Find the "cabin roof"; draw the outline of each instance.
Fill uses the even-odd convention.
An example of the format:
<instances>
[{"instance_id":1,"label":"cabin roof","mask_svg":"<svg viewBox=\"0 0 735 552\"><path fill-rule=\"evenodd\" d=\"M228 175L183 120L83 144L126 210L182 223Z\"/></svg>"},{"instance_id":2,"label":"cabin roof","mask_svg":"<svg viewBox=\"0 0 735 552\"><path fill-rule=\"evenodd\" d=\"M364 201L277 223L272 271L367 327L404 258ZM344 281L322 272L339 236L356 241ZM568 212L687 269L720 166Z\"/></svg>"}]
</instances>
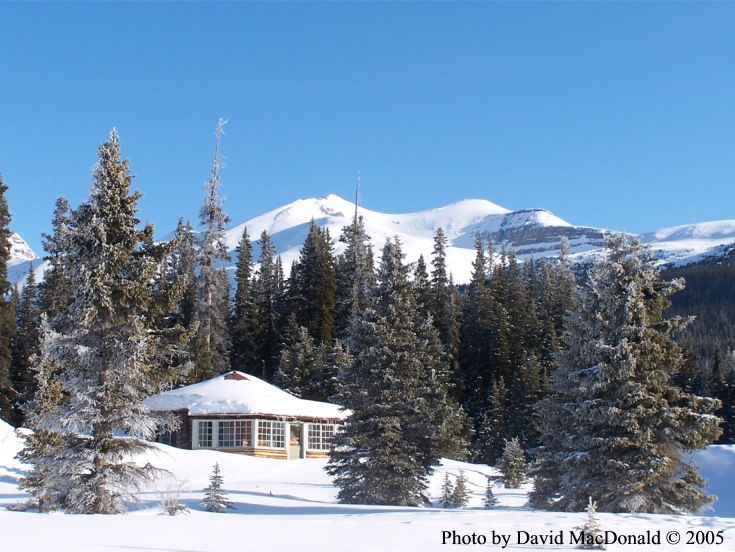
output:
<instances>
[{"instance_id":1,"label":"cabin roof","mask_svg":"<svg viewBox=\"0 0 735 552\"><path fill-rule=\"evenodd\" d=\"M336 419L345 419L348 413L337 405L316 401L301 399L252 375L239 371L233 371L195 384L157 394L145 399L144 404L153 411L165 411L188 410L189 415L240 414L249 414Z\"/></svg>"}]
</instances>

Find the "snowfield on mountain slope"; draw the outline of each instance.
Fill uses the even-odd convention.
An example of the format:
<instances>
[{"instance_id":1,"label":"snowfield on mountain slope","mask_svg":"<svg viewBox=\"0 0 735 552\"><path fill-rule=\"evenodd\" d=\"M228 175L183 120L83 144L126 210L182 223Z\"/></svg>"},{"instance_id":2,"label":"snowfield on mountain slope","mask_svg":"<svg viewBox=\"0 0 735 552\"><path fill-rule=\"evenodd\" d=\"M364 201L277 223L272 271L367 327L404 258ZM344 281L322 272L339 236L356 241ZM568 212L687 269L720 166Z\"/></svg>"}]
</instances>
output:
<instances>
[{"instance_id":1,"label":"snowfield on mountain slope","mask_svg":"<svg viewBox=\"0 0 735 552\"><path fill-rule=\"evenodd\" d=\"M86 551L113 552L145 551L220 552L224 550L270 552L317 550L325 552L371 552L377 550L415 552L468 548L451 544L453 539L486 537L485 550L574 550L569 533L584 523L585 514L568 514L531 511L527 506L528 485L518 490L503 489L498 483L494 490L500 504L493 510L481 509L487 475L498 476L496 471L486 466L445 460L432 477L429 495L436 506L445 472L456 476L461 468L469 480L472 499L466 510L445 510L435 506L418 508L346 505L336 503L337 490L324 470L325 460L269 460L212 451L188 451L162 446L142 459L171 472L139 494L140 501L128 514L116 516L47 514L7 511L6 506L26 500L28 496L16 486L25 469L14 458L22 443L9 426L0 422L0 529L2 549L15 552L75 552ZM639 538L661 535L663 545L609 545L607 550L700 550L701 546L679 544L671 547L664 540L673 530L685 539L687 531L715 534L721 530L724 544L713 549L735 550L735 510L730 481L735 465L735 447L711 447L695 456L716 493L722 495L714 513L722 517L597 514L602 529ZM226 491L237 509L221 514L204 512L199 504L215 461L220 464ZM160 509L160 499L163 493L176 493L192 513L171 518ZM532 544L531 537L558 538L559 533L565 544ZM509 539L503 549L503 538Z\"/></svg>"}]
</instances>

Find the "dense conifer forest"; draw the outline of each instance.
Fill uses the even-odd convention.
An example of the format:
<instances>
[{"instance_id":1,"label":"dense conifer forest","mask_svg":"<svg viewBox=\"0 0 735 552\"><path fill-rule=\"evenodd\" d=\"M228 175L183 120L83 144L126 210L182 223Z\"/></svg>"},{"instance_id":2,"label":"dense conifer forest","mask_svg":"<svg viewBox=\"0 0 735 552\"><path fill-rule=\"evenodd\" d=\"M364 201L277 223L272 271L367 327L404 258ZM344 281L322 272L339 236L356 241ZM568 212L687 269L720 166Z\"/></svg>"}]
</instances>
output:
<instances>
[{"instance_id":1,"label":"dense conifer forest","mask_svg":"<svg viewBox=\"0 0 735 552\"><path fill-rule=\"evenodd\" d=\"M101 146L88 201L74 207L60 197L44 245L50 265L41 283L30 273L21 291L13 292L6 278L8 247L0 247L0 417L35 430L21 457L34 468L22 484L39 499L39 507L89 513L120 513L133 488L156 474L150 466L135 467L126 455L146 449L156 429L172 427L175 420L146 411L141 400L165 388L189 384L235 369L251 373L304 398L335 402L352 410L346 429L337 436L328 468L344 502L416 505L424 501L426 480L442 456L496 465L512 442L518 464L528 460L537 483L534 499L538 506L572 510L585 509L590 482L606 490L597 503L608 511L688 512L708 502L698 475L673 454L669 472L636 480L646 491L622 483L658 464L662 451L699 449L720 436L725 443L735 439L735 266L710 264L669 270L661 275L638 240L618 234L609 240L605 254L583 273L573 271L562 241L557 259L519 262L512 250L499 249L483 235L476 236L471 283L456 287L446 265L447 237L437 227L432 257L408 264L398 238L374 245L358 215L335 237L312 221L300 255L287 274L267 231L256 238L245 230L235 253L237 265L231 276L220 266L229 256L223 237L229 219L219 193L220 121L213 164L200 213L201 235L182 219L171 242L155 243L152 226L141 226L136 216L138 199L116 130ZM9 215L0 180L0 244L7 243ZM646 457L634 456L644 435L648 436ZM343 253L334 254L335 239L347 245ZM669 420L666 428L648 426L657 419ZM253 239L258 239L260 255L253 259Z\"/></svg>"}]
</instances>

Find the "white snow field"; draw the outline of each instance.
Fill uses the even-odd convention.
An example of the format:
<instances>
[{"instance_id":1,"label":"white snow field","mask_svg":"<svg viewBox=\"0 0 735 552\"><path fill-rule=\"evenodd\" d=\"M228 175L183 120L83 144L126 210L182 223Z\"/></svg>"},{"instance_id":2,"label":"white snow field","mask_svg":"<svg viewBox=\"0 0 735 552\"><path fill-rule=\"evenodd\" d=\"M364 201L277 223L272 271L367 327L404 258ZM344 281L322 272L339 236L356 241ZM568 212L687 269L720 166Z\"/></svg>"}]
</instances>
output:
<instances>
[{"instance_id":1,"label":"white snow field","mask_svg":"<svg viewBox=\"0 0 735 552\"><path fill-rule=\"evenodd\" d=\"M144 459L172 473L139 494L140 503L132 506L128 514L114 516L51 514L7 511L7 506L27 500L28 496L16 486L25 469L13 458L23 443L8 425L0 421L0 552L132 552L314 551L327 552L421 552L454 549L507 550L569 550L577 546L570 543L570 531L583 523L585 515L532 511L526 505L528 488L509 490L496 483L495 492L500 504L493 510L481 509L487 475L498 475L489 467L446 460L431 479L430 495L436 505L445 471L455 476L463 468L473 497L466 510L445 510L434 506L421 508L342 505L336 502L336 489L323 469L324 460L269 460L212 451L185 451L161 445ZM602 528L620 535L660 536L662 544L610 544L607 550L735 550L735 497L730 480L735 461L735 447L713 446L695 457L721 500L707 516L677 516L597 514ZM214 462L220 463L226 491L237 509L221 514L204 512L199 504ZM180 500L191 509L191 514L169 517L160 508L161 494L180 491ZM716 539L721 530L722 545L667 545L666 537L686 539L688 530L695 537ZM557 537L561 534L564 544L534 544L534 539Z\"/></svg>"}]
</instances>

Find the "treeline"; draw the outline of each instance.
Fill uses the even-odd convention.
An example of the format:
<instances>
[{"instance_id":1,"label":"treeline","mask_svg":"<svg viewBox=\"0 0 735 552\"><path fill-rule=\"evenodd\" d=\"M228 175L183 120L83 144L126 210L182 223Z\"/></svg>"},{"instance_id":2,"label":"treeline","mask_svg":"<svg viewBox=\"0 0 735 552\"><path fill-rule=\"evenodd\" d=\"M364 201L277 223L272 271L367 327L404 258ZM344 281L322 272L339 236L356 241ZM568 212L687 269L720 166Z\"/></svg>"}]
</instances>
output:
<instances>
[{"instance_id":1,"label":"treeline","mask_svg":"<svg viewBox=\"0 0 735 552\"><path fill-rule=\"evenodd\" d=\"M643 374L636 385L662 404L678 403L681 412L709 412L712 402L696 403L702 378L695 349L686 357L672 340L682 324L664 322L662 313L677 287L662 283L638 245L615 241L602 264L590 272L599 286L599 294L584 275L580 286L570 268L562 242L558 259L519 263L512 251L498 250L484 236L477 236L470 283L455 286L446 264L448 240L441 228L436 231L432 256L407 265L398 239L382 244L377 268L372 243L358 214L336 239L345 247L335 255L333 236L313 222L288 276L267 232L259 235L260 256L253 258L253 239L245 228L238 244L233 279L224 268L230 257L224 242L228 220L219 191L220 122L212 170L200 214L201 234L182 219L171 242L155 243L151 225L140 228L136 213L139 193L131 191L132 179L115 130L100 148L89 199L74 209L62 197L57 201L51 233L43 237L49 265L42 283L37 284L31 271L21 293L13 295L5 274L9 248L0 250L0 312L0 417L34 429L21 458L34 468L23 484L46 507L82 512L110 513L120 511L136 484L156 475L149 467L133 467L123 461L127 454L145 449L156 428L171 428L174 420L148 412L140 403L145 396L237 369L253 373L303 398L338 402L354 412L329 461L343 501L415 504L422 500L426 479L442 455L495 464L509 441L516 439L526 451L542 459L545 490L537 491L539 505L559 491L559 473L550 451L562 457L575 453L553 439L579 415L560 415L575 402L575 388L598 406L605 402L594 393L629 388L625 378L647 363L660 368L653 385ZM614 348L634 366L621 372L604 369ZM5 187L0 183L0 238L9 235ZM699 438L690 437L682 451L718 434L706 416ZM727 354L723 354L722 385L711 393L730 394ZM614 285L615 270L631 273L625 291ZM589 389L587 377L597 371L608 379ZM622 396L607 414L627 408ZM633 298L640 313L628 320ZM722 410L728 417L733 403L729 396ZM615 438L613 428L603 435L589 439ZM367 474L364 458L369 457L373 472ZM579 402L579 413L591 407Z\"/></svg>"},{"instance_id":2,"label":"treeline","mask_svg":"<svg viewBox=\"0 0 735 552\"><path fill-rule=\"evenodd\" d=\"M732 256L721 263L710 262L668 269L662 273L667 278L684 278L686 285L683 290L672 296L668 314L694 317L681 341L688 359L687 368L680 381L686 389L698 394L718 398L723 406L717 412L723 419L723 433L718 442L728 444L735 442L735 266Z\"/></svg>"}]
</instances>

